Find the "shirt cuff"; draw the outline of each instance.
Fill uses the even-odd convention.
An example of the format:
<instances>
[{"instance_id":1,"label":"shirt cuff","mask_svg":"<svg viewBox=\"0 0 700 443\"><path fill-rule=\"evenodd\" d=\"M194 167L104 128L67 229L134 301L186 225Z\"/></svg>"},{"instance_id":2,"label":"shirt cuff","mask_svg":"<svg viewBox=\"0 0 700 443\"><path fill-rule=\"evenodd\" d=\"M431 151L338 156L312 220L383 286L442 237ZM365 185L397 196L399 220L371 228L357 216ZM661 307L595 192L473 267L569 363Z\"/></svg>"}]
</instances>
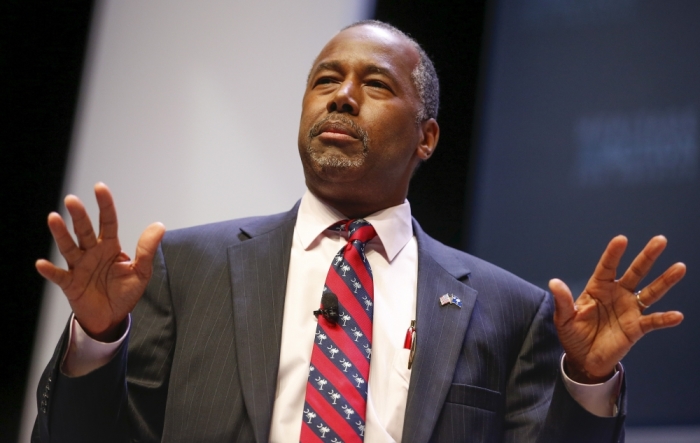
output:
<instances>
[{"instance_id":1,"label":"shirt cuff","mask_svg":"<svg viewBox=\"0 0 700 443\"><path fill-rule=\"evenodd\" d=\"M620 363L616 366L614 375L608 380L602 383L596 384L584 384L578 383L570 379L566 374L564 370L564 360L565 354L563 354L560 363L560 368L563 380L567 390L572 397L585 409L592 414L601 417L615 417L618 413L618 399L622 381L624 374L624 369Z\"/></svg>"},{"instance_id":2,"label":"shirt cuff","mask_svg":"<svg viewBox=\"0 0 700 443\"><path fill-rule=\"evenodd\" d=\"M130 314L128 315L126 329L124 333L117 341L109 343L100 342L90 337L83 329L73 314L71 318L69 334L69 346L61 365L61 372L68 377L77 377L85 375L99 368L109 362L116 353L130 331L131 319Z\"/></svg>"}]
</instances>

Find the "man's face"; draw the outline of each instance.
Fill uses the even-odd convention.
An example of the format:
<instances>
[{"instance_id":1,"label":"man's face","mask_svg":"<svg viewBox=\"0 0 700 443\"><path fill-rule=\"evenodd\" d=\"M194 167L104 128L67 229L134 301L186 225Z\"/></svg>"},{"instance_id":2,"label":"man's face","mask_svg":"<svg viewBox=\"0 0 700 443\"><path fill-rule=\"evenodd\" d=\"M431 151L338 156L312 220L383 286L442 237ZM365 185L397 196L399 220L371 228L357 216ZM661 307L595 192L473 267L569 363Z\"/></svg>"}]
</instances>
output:
<instances>
[{"instance_id":1,"label":"man's face","mask_svg":"<svg viewBox=\"0 0 700 443\"><path fill-rule=\"evenodd\" d=\"M339 33L326 45L317 58L311 71L303 100L298 142L307 185L314 194L349 216L360 215L369 210L378 210L401 203L406 195L411 175L417 164L423 158L421 148L425 143L424 125L415 121L421 102L410 75L420 59L417 51L409 42L389 31L375 26L365 25L351 28Z\"/></svg>"}]
</instances>

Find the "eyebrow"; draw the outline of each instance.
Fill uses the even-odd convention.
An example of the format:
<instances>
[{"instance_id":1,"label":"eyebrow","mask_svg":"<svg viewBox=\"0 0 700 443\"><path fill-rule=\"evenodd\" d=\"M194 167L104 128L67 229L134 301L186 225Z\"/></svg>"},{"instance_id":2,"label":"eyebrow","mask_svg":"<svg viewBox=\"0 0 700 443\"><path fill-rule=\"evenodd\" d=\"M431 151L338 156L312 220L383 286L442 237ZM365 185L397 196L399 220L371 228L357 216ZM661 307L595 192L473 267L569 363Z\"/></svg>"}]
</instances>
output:
<instances>
[{"instance_id":1,"label":"eyebrow","mask_svg":"<svg viewBox=\"0 0 700 443\"><path fill-rule=\"evenodd\" d=\"M396 78L394 76L389 70L376 65L369 65L366 70L370 73L375 73L384 75L392 79Z\"/></svg>"},{"instance_id":2,"label":"eyebrow","mask_svg":"<svg viewBox=\"0 0 700 443\"><path fill-rule=\"evenodd\" d=\"M321 70L327 69L328 70L340 71L341 69L341 63L338 61L331 61L327 62L323 62L319 64L313 72L315 73Z\"/></svg>"},{"instance_id":3,"label":"eyebrow","mask_svg":"<svg viewBox=\"0 0 700 443\"><path fill-rule=\"evenodd\" d=\"M307 85L313 76L314 76L320 71L325 69L335 71L340 71L340 63L336 61L332 61L330 62L321 62L318 66L312 67L307 76Z\"/></svg>"}]
</instances>

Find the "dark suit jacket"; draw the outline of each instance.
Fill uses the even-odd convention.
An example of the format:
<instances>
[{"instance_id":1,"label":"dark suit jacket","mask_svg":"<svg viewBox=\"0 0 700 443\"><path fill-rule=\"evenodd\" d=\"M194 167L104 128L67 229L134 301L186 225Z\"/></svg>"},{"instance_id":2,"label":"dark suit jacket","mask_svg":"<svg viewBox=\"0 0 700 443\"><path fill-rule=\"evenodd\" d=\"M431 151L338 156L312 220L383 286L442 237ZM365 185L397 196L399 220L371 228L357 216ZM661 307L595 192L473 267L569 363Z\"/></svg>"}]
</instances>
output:
<instances>
[{"instance_id":1,"label":"dark suit jacket","mask_svg":"<svg viewBox=\"0 0 700 443\"><path fill-rule=\"evenodd\" d=\"M44 373L37 394L40 408L33 438L41 442L72 441L267 442L275 396L288 265L297 208L288 213L226 222L167 232L154 262L154 273L147 290L135 310L128 346L124 346L108 364L81 378L67 378L57 370L66 345L66 333ZM409 384L403 442L560 442L615 442L623 438L624 401L618 418L597 418L586 412L569 395L560 380L558 366L561 350L552 321L553 305L552 296L503 270L467 254L445 246L426 235L414 221L414 232L418 242L417 350ZM439 305L439 295L452 292L463 300L463 307Z\"/></svg>"}]
</instances>

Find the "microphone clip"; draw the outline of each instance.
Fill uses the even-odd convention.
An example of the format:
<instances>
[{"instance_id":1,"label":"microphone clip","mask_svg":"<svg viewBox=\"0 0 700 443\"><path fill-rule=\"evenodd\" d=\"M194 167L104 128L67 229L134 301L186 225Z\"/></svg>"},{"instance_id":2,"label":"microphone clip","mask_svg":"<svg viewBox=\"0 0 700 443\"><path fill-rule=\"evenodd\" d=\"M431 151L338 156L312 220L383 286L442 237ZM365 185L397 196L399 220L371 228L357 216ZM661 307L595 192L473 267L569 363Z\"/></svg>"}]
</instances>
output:
<instances>
[{"instance_id":1,"label":"microphone clip","mask_svg":"<svg viewBox=\"0 0 700 443\"><path fill-rule=\"evenodd\" d=\"M320 309L313 311L313 314L318 318L319 315L322 315L325 320L332 324L337 324L339 320L338 305L338 299L336 295L329 291L325 291L322 296L321 305Z\"/></svg>"}]
</instances>

